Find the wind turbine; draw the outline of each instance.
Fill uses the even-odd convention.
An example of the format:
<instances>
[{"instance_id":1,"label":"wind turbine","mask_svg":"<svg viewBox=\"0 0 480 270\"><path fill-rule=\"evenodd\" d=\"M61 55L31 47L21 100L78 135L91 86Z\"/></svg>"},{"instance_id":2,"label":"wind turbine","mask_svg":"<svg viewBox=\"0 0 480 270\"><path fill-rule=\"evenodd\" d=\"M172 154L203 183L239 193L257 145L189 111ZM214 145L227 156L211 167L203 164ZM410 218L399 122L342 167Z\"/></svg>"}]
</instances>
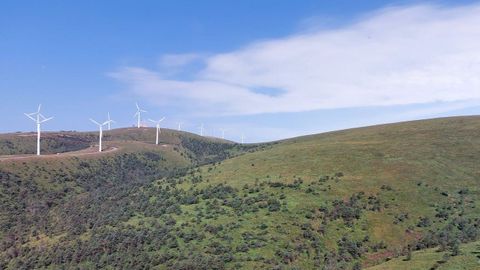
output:
<instances>
[{"instance_id":1,"label":"wind turbine","mask_svg":"<svg viewBox=\"0 0 480 270\"><path fill-rule=\"evenodd\" d=\"M204 130L204 126L203 122L200 126L200 135L203 136Z\"/></svg>"},{"instance_id":2,"label":"wind turbine","mask_svg":"<svg viewBox=\"0 0 480 270\"><path fill-rule=\"evenodd\" d=\"M113 120L111 120L109 111L107 114L107 126L108 130L111 130L111 123L115 123L115 121Z\"/></svg>"},{"instance_id":3,"label":"wind turbine","mask_svg":"<svg viewBox=\"0 0 480 270\"><path fill-rule=\"evenodd\" d=\"M140 128L141 118L141 113L143 112L147 112L147 111L140 108L137 102L136 105L137 111L134 115L134 117L137 117L137 128Z\"/></svg>"},{"instance_id":4,"label":"wind turbine","mask_svg":"<svg viewBox=\"0 0 480 270\"><path fill-rule=\"evenodd\" d=\"M178 122L178 131L181 131L181 126L183 123L182 122Z\"/></svg>"},{"instance_id":5,"label":"wind turbine","mask_svg":"<svg viewBox=\"0 0 480 270\"><path fill-rule=\"evenodd\" d=\"M222 128L220 128L220 130L222 133L222 139L225 139L225 133L226 129Z\"/></svg>"},{"instance_id":6,"label":"wind turbine","mask_svg":"<svg viewBox=\"0 0 480 270\"><path fill-rule=\"evenodd\" d=\"M41 123L43 123L52 119L54 118L52 117L47 118L40 113L41 108L41 104L39 104L38 109L36 112L30 113L29 114L25 113L24 114L29 118L35 122L37 126L37 154L39 157L40 153L40 147L41 127Z\"/></svg>"},{"instance_id":7,"label":"wind turbine","mask_svg":"<svg viewBox=\"0 0 480 270\"><path fill-rule=\"evenodd\" d=\"M244 139L245 137L243 133L242 132L241 139L241 143L244 144Z\"/></svg>"},{"instance_id":8,"label":"wind turbine","mask_svg":"<svg viewBox=\"0 0 480 270\"><path fill-rule=\"evenodd\" d=\"M102 144L103 130L103 126L107 125L113 120L108 120L104 122L101 124L96 121L92 119L90 119L90 121L99 126L99 152L102 152Z\"/></svg>"},{"instance_id":9,"label":"wind turbine","mask_svg":"<svg viewBox=\"0 0 480 270\"><path fill-rule=\"evenodd\" d=\"M148 120L156 124L156 145L158 145L159 139L159 133L161 133L160 128L160 124L165 118L164 116L163 118L157 121L150 119Z\"/></svg>"}]
</instances>

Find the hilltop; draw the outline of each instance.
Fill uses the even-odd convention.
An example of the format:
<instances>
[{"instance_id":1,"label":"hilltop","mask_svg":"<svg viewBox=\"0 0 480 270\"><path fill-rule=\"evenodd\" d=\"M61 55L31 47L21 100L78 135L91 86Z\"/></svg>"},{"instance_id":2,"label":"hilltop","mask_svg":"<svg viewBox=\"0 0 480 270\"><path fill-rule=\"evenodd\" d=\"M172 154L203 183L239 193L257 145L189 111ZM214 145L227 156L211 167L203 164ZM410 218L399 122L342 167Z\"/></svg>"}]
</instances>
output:
<instances>
[{"instance_id":1,"label":"hilltop","mask_svg":"<svg viewBox=\"0 0 480 270\"><path fill-rule=\"evenodd\" d=\"M124 128L114 129L104 132L103 140L107 151L112 148L122 150L119 152L127 152L148 151L157 149L161 147L166 148L174 148L178 151L183 151L186 156L194 163L210 162L219 158L223 159L228 155L232 155L245 149L254 147L256 146L242 147L230 141L212 137L203 137L192 133L167 129L162 129L159 139L159 147L154 146L155 138L155 128L131 128ZM41 146L41 151L43 155L51 155L78 156L87 153L95 153L98 142L98 132L87 132L63 131L61 132L46 132L42 133ZM26 133L16 132L18 133L0 134L0 159L7 159L13 156L27 157L34 154L36 142L36 133L30 132Z\"/></svg>"},{"instance_id":2,"label":"hilltop","mask_svg":"<svg viewBox=\"0 0 480 270\"><path fill-rule=\"evenodd\" d=\"M480 116L435 119L366 127L295 138L272 143L247 146L169 130L162 132L162 144L169 146L156 148L148 142L154 139L152 130L115 130L105 137L108 146L120 147L119 151L89 159L70 157L66 159L0 163L2 187L2 204L7 206L0 217L3 242L0 250L1 266L14 269L22 266L56 268L60 266L92 268L109 267L151 267L161 269L221 269L225 268L264 269L360 269L386 262L392 264L412 251L412 262L422 256L416 250L435 248L453 255L445 260L447 264L456 260L455 252L466 243L478 240L480 233L480 165ZM95 141L88 141L90 132L79 136L90 145ZM437 259L426 261L425 265L434 265Z\"/></svg>"}]
</instances>

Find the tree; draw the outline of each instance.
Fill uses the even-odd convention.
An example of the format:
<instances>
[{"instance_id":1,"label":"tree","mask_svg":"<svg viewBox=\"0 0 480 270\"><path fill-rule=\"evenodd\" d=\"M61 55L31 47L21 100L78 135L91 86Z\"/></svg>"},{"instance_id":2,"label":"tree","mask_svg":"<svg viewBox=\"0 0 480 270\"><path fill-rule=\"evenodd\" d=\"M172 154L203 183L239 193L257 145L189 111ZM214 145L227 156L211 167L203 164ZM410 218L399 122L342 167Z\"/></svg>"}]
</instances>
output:
<instances>
[{"instance_id":1,"label":"tree","mask_svg":"<svg viewBox=\"0 0 480 270\"><path fill-rule=\"evenodd\" d=\"M453 241L450 245L450 249L451 253L452 256L456 256L460 254L460 244L458 240Z\"/></svg>"},{"instance_id":2,"label":"tree","mask_svg":"<svg viewBox=\"0 0 480 270\"><path fill-rule=\"evenodd\" d=\"M410 261L412 258L412 251L410 245L407 249L407 253L405 258L404 261Z\"/></svg>"},{"instance_id":3,"label":"tree","mask_svg":"<svg viewBox=\"0 0 480 270\"><path fill-rule=\"evenodd\" d=\"M353 267L352 270L361 270L361 264L358 262L356 262Z\"/></svg>"}]
</instances>

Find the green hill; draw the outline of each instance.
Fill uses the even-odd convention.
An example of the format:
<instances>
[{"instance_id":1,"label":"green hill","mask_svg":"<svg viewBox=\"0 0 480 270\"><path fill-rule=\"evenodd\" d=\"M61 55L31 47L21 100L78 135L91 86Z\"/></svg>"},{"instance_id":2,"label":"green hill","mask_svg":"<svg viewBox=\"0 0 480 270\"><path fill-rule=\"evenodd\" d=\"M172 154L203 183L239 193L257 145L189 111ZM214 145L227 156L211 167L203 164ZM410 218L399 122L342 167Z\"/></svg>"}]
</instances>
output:
<instances>
[{"instance_id":1,"label":"green hill","mask_svg":"<svg viewBox=\"0 0 480 270\"><path fill-rule=\"evenodd\" d=\"M0 268L44 268L74 267L89 268L226 269L359 269L386 262L393 263L413 250L413 261L417 256L415 251L435 247L453 255L461 244L478 240L480 231L480 165L480 117L455 117L375 126L302 137L268 144L246 146L170 131L162 133L163 142L173 147L159 148L163 151L152 155L149 144L155 134L146 130L114 130L106 140L109 145L122 145L122 151L101 158L75 159L65 167L63 158L54 162L60 169L69 168L67 173L52 169L52 161L2 164L2 205L7 205L1 216L3 241L0 250ZM44 204L40 206L34 204L37 195Z\"/></svg>"},{"instance_id":2,"label":"green hill","mask_svg":"<svg viewBox=\"0 0 480 270\"><path fill-rule=\"evenodd\" d=\"M198 185L205 186L224 183L240 190L260 189L260 194L270 194L282 204L282 210L273 214L259 213L245 220L250 226L264 223L283 224L277 233L268 232L285 241L270 241L275 245L255 250L265 257L274 250L290 250L296 258L292 264L311 269L314 258L305 255L306 249L296 252L295 241L311 243L312 239L302 240L303 226L309 227L315 236L313 242L320 242L318 261L321 265L326 253L337 253L333 260L337 260L343 234L366 251L361 260L364 265L370 265L402 253L407 244L420 248L438 244L432 235L449 226L467 226L473 239L477 238L480 214L478 202L480 177L480 117L460 117L411 122L362 128L292 139L280 143L269 149L227 160L216 166L202 168L201 178L209 181ZM460 232L453 230L451 238L467 240ZM382 242L387 245L385 249L370 248ZM356 256L347 256L345 260L349 266ZM280 262L282 257L272 256ZM369 241L360 243L366 236ZM286 234L283 228L289 228Z\"/></svg>"}]
</instances>

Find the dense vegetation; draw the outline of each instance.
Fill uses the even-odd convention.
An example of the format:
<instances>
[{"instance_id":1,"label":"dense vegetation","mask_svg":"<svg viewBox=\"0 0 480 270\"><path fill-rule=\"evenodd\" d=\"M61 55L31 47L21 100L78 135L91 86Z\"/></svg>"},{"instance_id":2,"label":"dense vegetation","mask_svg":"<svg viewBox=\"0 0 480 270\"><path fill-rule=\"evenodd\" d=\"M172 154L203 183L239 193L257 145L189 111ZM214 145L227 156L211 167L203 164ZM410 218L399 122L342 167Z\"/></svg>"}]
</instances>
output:
<instances>
[{"instance_id":1,"label":"dense vegetation","mask_svg":"<svg viewBox=\"0 0 480 270\"><path fill-rule=\"evenodd\" d=\"M187 156L192 160L194 160L196 165L201 165L218 162L223 160L245 152L247 151L252 152L256 150L265 149L269 147L273 144L255 144L245 145L235 144L223 142L218 143L213 143L210 141L200 140L187 136L181 136L181 144L188 152Z\"/></svg>"},{"instance_id":2,"label":"dense vegetation","mask_svg":"<svg viewBox=\"0 0 480 270\"><path fill-rule=\"evenodd\" d=\"M44 161L13 162L0 166L0 199L3 206L0 215L0 268L65 268L188 269L361 269L378 264L375 269L404 269L408 262L420 269L446 269L450 266L464 262L468 269L474 269L479 250L473 243L480 239L480 200L478 160L480 156L480 118L471 117L434 120L373 127L300 138L267 145L241 146L227 142L200 140L193 136L184 137L164 133L164 142L176 145L159 151L145 150L127 151L99 158Z\"/></svg>"}]
</instances>

